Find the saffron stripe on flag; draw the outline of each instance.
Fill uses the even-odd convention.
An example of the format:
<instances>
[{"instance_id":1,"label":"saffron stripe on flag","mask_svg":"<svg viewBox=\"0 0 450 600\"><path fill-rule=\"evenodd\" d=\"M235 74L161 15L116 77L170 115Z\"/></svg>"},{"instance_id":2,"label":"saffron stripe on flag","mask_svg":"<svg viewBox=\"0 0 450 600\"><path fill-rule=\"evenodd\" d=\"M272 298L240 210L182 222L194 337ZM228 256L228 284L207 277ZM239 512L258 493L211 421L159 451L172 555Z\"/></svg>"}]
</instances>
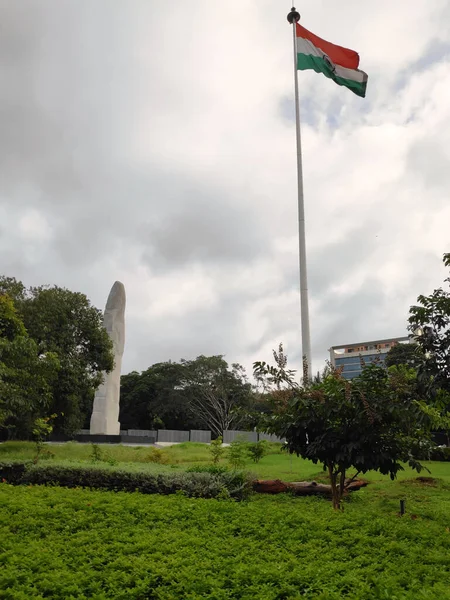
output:
<instances>
[{"instance_id":1,"label":"saffron stripe on flag","mask_svg":"<svg viewBox=\"0 0 450 600\"><path fill-rule=\"evenodd\" d=\"M328 42L317 36L306 29L298 23L296 23L296 29L297 43L302 39L310 41L312 45L321 50L323 54L327 55L334 64L350 69L358 69L360 59L357 52Z\"/></svg>"}]
</instances>

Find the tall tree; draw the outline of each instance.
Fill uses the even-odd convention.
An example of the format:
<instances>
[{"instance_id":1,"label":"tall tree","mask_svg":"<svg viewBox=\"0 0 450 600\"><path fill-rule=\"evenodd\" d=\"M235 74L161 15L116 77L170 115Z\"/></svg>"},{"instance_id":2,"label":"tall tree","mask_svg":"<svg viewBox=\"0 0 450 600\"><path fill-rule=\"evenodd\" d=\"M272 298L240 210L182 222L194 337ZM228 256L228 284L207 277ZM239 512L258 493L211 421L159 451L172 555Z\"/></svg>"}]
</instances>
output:
<instances>
[{"instance_id":1,"label":"tall tree","mask_svg":"<svg viewBox=\"0 0 450 600\"><path fill-rule=\"evenodd\" d=\"M170 362L156 363L140 374L135 371L121 377L121 405L119 421L124 429L187 429L199 427L199 421L191 414L182 385L182 366L178 363Z\"/></svg>"},{"instance_id":2,"label":"tall tree","mask_svg":"<svg viewBox=\"0 0 450 600\"><path fill-rule=\"evenodd\" d=\"M36 342L29 337L11 299L3 293L0 297L0 428L5 429L10 437L27 437L31 432L35 419L46 415L52 401L52 385L56 380L59 367L59 361L54 353L39 354Z\"/></svg>"},{"instance_id":3,"label":"tall tree","mask_svg":"<svg viewBox=\"0 0 450 600\"><path fill-rule=\"evenodd\" d=\"M58 357L60 365L57 379L52 384L52 399L51 412L59 415L54 424L57 432L71 433L88 423L91 411L95 391L102 379L102 371L109 372L113 367L112 344L102 324L102 312L92 306L86 295L58 287L34 287L27 289L15 279L2 277L0 281L0 290L11 291L17 309L31 338L36 342L39 354L55 353Z\"/></svg>"},{"instance_id":4,"label":"tall tree","mask_svg":"<svg viewBox=\"0 0 450 600\"><path fill-rule=\"evenodd\" d=\"M422 364L425 357L419 345L415 343L399 343L392 347L387 354L384 363L387 368L394 366L405 365L417 369Z\"/></svg>"},{"instance_id":5,"label":"tall tree","mask_svg":"<svg viewBox=\"0 0 450 600\"><path fill-rule=\"evenodd\" d=\"M231 368L221 355L207 357L202 355L193 360L181 360L183 368L182 385L192 414L204 424L202 425L217 435L222 435L222 431L238 427L243 420L242 409L247 407L251 404L252 394L252 388L246 377L245 370L242 366L236 363L232 364Z\"/></svg>"},{"instance_id":6,"label":"tall tree","mask_svg":"<svg viewBox=\"0 0 450 600\"><path fill-rule=\"evenodd\" d=\"M419 380L425 393L431 398L435 398L439 391L450 392L450 292L439 287L429 296L420 295L417 300L418 304L410 307L409 328L414 335L417 343L421 349L425 358L419 366ZM443 256L444 265L450 268L450 252ZM447 277L444 282L448 288L450 277Z\"/></svg>"}]
</instances>

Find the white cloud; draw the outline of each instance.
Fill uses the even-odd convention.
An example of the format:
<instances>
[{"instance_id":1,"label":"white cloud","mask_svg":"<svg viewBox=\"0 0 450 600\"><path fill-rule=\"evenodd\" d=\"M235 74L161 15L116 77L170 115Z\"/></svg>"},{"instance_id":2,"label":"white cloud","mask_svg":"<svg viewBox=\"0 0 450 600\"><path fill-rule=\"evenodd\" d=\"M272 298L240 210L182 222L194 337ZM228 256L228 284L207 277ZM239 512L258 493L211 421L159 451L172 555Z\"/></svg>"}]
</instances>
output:
<instances>
[{"instance_id":1,"label":"white cloud","mask_svg":"<svg viewBox=\"0 0 450 600\"><path fill-rule=\"evenodd\" d=\"M271 349L283 340L295 367L300 361L300 323L298 290L295 134L288 107L292 106L292 39L284 10L271 1L236 0L220 5L202 0L157 4L138 0L125 4L111 0L85 4L36 1L30 14L11 4L5 13L8 35L0 43L5 101L1 118L4 134L0 149L0 175L4 184L0 208L1 260L1 271L30 283L54 283L85 292L102 308L115 278L125 282L128 300L128 330L124 370L146 368L151 362L218 352L249 366L254 359L271 359ZM320 368L332 344L403 334L409 305L444 279L440 255L449 250L448 209L450 110L450 57L445 46L449 38L450 9L447 0L367 3L306 0L302 4L302 23L316 34L361 52L361 68L369 73L368 96L364 101L313 72L300 73L312 341L315 368Z\"/></svg>"}]
</instances>

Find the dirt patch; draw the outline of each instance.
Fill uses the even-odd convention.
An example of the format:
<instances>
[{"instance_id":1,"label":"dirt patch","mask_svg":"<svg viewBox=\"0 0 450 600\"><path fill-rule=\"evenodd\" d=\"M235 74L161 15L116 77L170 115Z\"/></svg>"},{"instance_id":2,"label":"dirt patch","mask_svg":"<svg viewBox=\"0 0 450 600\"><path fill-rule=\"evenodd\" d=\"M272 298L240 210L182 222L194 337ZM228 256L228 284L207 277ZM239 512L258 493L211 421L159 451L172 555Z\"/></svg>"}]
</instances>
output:
<instances>
[{"instance_id":1,"label":"dirt patch","mask_svg":"<svg viewBox=\"0 0 450 600\"><path fill-rule=\"evenodd\" d=\"M429 485L436 486L438 482L438 480L434 478L430 477L421 476L416 478L416 481L420 483L425 485Z\"/></svg>"}]
</instances>

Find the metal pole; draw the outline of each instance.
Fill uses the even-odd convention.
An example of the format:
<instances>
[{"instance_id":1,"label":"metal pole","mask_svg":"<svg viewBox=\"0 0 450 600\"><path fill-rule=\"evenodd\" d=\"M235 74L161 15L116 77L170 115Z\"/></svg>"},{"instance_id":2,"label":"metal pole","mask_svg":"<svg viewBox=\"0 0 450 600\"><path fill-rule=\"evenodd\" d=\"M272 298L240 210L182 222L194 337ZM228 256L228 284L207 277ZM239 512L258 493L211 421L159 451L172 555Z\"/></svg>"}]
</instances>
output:
<instances>
[{"instance_id":1,"label":"metal pole","mask_svg":"<svg viewBox=\"0 0 450 600\"><path fill-rule=\"evenodd\" d=\"M300 15L293 6L287 18L293 27L294 63L295 108L296 116L297 169L298 189L298 211L299 233L299 258L300 280L301 320L302 344L303 372L304 380L310 380L312 367L309 316L306 252L305 217L303 183L302 155L301 140L299 95L298 84L297 53L297 47L296 24L300 19Z\"/></svg>"}]
</instances>

